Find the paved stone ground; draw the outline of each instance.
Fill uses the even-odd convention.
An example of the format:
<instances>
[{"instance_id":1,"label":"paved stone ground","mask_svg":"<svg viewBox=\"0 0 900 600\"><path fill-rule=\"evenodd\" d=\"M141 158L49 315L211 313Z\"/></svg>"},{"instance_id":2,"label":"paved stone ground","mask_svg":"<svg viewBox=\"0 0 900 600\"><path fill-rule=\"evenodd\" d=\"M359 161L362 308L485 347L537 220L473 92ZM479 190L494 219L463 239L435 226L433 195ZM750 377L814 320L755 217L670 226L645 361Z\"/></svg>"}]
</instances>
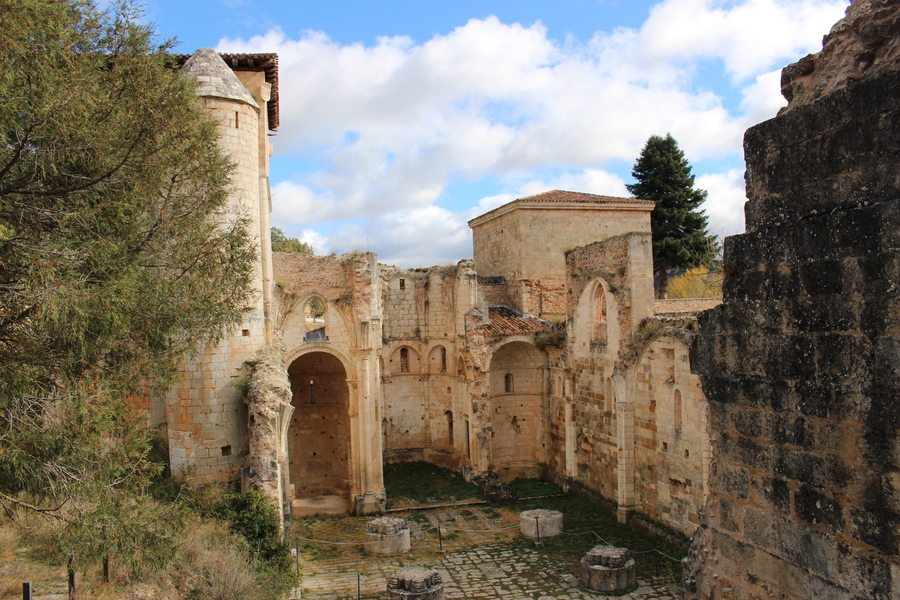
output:
<instances>
[{"instance_id":1,"label":"paved stone ground","mask_svg":"<svg viewBox=\"0 0 900 600\"><path fill-rule=\"evenodd\" d=\"M405 566L420 565L436 569L443 575L446 600L468 599L537 600L599 600L607 598L630 600L674 600L679 597L664 584L639 581L639 588L628 595L611 597L581 591L576 576L571 574L574 565L560 563L530 548L511 543L517 536L517 525L511 525L510 516L478 508L470 508L464 511L449 509L418 513L410 523L413 552L394 556L367 556L349 542L327 558L301 560L302 585L291 597L307 600L333 600L356 599L358 583L362 599L386 598L385 586L389 576ZM335 525L324 524L309 534L322 539L347 539L353 526L346 523ZM442 554L423 547L436 548L436 526L441 526L447 553Z\"/></svg>"}]
</instances>

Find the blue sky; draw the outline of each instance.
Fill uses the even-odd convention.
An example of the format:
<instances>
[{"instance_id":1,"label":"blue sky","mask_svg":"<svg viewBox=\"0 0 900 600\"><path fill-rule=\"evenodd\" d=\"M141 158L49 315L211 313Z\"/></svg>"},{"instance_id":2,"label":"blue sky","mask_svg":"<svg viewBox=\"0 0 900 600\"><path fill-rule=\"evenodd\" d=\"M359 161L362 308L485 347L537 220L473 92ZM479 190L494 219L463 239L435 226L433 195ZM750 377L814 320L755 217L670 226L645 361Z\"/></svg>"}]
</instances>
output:
<instances>
[{"instance_id":1,"label":"blue sky","mask_svg":"<svg viewBox=\"0 0 900 600\"><path fill-rule=\"evenodd\" d=\"M743 231L743 165L741 142L745 128L775 115L784 102L779 93L780 68L821 47L821 40L849 4L848 0L556 0L421 2L386 0L381 2L218 0L148 0L144 9L161 37L178 37L182 53L209 46L224 52L277 52L280 61L281 125L272 140L273 223L289 234L311 242L318 253L374 250L382 262L408 267L446 264L472 255L468 220L511 199L556 188L626 197L632 164L649 135L671 133L679 141L694 169L698 186L708 190L707 212L712 231L721 236Z\"/></svg>"}]
</instances>

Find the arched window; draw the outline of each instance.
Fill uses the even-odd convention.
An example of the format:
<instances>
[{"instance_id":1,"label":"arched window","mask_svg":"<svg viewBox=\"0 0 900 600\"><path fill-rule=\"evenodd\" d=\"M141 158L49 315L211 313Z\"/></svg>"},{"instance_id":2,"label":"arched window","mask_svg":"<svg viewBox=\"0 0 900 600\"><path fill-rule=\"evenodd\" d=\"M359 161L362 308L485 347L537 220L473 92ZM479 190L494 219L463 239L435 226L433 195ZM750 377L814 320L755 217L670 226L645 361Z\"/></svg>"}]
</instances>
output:
<instances>
[{"instance_id":1,"label":"arched window","mask_svg":"<svg viewBox=\"0 0 900 600\"><path fill-rule=\"evenodd\" d=\"M304 315L306 326L306 334L304 338L305 341L314 341L327 340L326 333L326 306L323 300L313 295L306 303L304 307Z\"/></svg>"},{"instance_id":2,"label":"arched window","mask_svg":"<svg viewBox=\"0 0 900 600\"><path fill-rule=\"evenodd\" d=\"M512 373L507 373L504 378L505 388L505 393L514 393L514 381Z\"/></svg>"},{"instance_id":3,"label":"arched window","mask_svg":"<svg viewBox=\"0 0 900 600\"><path fill-rule=\"evenodd\" d=\"M595 309L595 325L603 325L606 321L606 301L605 292L603 286L598 284L597 289Z\"/></svg>"},{"instance_id":4,"label":"arched window","mask_svg":"<svg viewBox=\"0 0 900 600\"><path fill-rule=\"evenodd\" d=\"M407 348L402 348L400 351L400 373L409 373L409 353Z\"/></svg>"},{"instance_id":5,"label":"arched window","mask_svg":"<svg viewBox=\"0 0 900 600\"><path fill-rule=\"evenodd\" d=\"M682 432L683 424L682 396L680 390L675 390L673 402L674 408L674 428L676 432Z\"/></svg>"},{"instance_id":6,"label":"arched window","mask_svg":"<svg viewBox=\"0 0 900 600\"><path fill-rule=\"evenodd\" d=\"M441 359L441 372L446 374L447 370L447 353L445 348L441 347L440 353Z\"/></svg>"}]
</instances>

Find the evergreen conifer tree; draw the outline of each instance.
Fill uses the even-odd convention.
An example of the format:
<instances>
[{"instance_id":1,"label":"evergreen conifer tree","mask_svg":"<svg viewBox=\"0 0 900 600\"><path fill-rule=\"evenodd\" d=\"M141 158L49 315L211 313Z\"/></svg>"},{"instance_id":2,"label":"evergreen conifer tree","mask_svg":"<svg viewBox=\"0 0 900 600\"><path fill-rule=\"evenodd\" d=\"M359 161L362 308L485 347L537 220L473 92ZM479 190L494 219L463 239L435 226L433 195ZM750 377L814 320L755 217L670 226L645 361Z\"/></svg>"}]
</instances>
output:
<instances>
[{"instance_id":1,"label":"evergreen conifer tree","mask_svg":"<svg viewBox=\"0 0 900 600\"><path fill-rule=\"evenodd\" d=\"M216 125L199 105L195 83L179 75L166 44L154 44L151 29L138 23L129 4L118 4L109 12L100 11L89 0L0 0L0 383L0 506L10 511L26 507L65 521L80 553L110 551L133 557L165 552L167 536L157 532L167 521L135 510L159 465L148 459L151 445L146 416L130 408L151 393L159 394L176 379L178 363L202 341L214 342L241 320L251 291L255 254L251 220L229 208L228 192L232 163L219 147Z\"/></svg>"},{"instance_id":2,"label":"evergreen conifer tree","mask_svg":"<svg viewBox=\"0 0 900 600\"><path fill-rule=\"evenodd\" d=\"M637 183L627 185L629 192L636 198L654 201L656 205L651 216L654 269L660 279L656 297L663 299L667 297L668 269L695 267L712 259L715 252L715 238L707 232L707 219L700 207L707 197L707 191L695 188L690 165L673 137L668 133L665 137L655 135L649 138L631 172Z\"/></svg>"}]
</instances>

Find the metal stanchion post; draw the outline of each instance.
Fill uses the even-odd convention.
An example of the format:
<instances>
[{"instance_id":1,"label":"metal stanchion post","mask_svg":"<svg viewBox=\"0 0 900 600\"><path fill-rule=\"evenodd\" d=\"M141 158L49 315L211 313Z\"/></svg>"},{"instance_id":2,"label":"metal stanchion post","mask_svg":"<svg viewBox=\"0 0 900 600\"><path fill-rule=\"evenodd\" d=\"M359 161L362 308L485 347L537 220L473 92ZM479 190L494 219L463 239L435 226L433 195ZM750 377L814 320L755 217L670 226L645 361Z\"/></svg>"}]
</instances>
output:
<instances>
[{"instance_id":1,"label":"metal stanchion post","mask_svg":"<svg viewBox=\"0 0 900 600\"><path fill-rule=\"evenodd\" d=\"M68 560L68 590L69 600L74 600L76 596L76 579L74 567L74 554L70 554Z\"/></svg>"}]
</instances>

